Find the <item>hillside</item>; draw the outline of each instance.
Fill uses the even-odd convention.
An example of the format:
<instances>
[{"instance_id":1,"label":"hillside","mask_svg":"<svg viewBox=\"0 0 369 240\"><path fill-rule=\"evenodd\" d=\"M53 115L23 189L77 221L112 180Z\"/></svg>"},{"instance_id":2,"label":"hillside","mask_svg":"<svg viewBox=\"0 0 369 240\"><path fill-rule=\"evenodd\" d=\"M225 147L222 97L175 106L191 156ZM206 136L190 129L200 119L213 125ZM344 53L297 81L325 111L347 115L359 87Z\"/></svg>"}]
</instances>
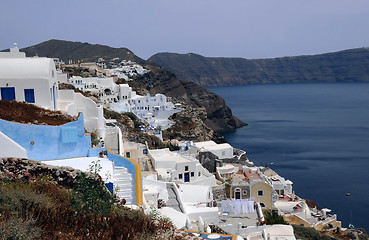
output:
<instances>
[{"instance_id":1,"label":"hillside","mask_svg":"<svg viewBox=\"0 0 369 240\"><path fill-rule=\"evenodd\" d=\"M134 61L140 63L144 60L135 55L133 52L126 48L113 48L105 45L93 44L52 39L33 46L27 47L20 50L25 52L28 57L32 56L36 56L54 58L58 58L62 60L67 63L69 59L70 60L77 61L77 60L88 61L97 61L98 58L102 57L106 59L106 60L110 60L118 56L123 59Z\"/></svg>"},{"instance_id":2,"label":"hillside","mask_svg":"<svg viewBox=\"0 0 369 240\"><path fill-rule=\"evenodd\" d=\"M57 40L50 40L39 44L22 49L28 56L32 56L36 55L57 58L64 60L64 61L73 60L96 61L100 57L104 58L108 61L117 57L122 59L135 61L151 71L129 83L135 87L143 88L152 94L160 92L170 97L172 97L173 101L181 102L194 108L205 109L205 117L196 122L197 125L202 125L198 129L210 129L215 132L232 130L244 126L245 124L232 115L231 109L227 107L225 101L220 97L209 90L195 83L179 79L171 72L161 67L154 63L143 60L137 56L127 48L115 48L99 45L94 45L86 43ZM210 137L209 134L203 131L198 131L194 133L189 130L190 133L184 133L183 138L194 140L210 140L209 137L215 140L218 136L213 132ZM193 111L187 112L190 119Z\"/></svg>"},{"instance_id":3,"label":"hillside","mask_svg":"<svg viewBox=\"0 0 369 240\"><path fill-rule=\"evenodd\" d=\"M222 86L267 83L293 83L326 82L369 82L369 48L360 48L336 52L316 55L263 59L223 58L214 58L193 54L159 53L152 56L148 60L154 62L176 74L180 78L197 83L204 86Z\"/></svg>"}]
</instances>

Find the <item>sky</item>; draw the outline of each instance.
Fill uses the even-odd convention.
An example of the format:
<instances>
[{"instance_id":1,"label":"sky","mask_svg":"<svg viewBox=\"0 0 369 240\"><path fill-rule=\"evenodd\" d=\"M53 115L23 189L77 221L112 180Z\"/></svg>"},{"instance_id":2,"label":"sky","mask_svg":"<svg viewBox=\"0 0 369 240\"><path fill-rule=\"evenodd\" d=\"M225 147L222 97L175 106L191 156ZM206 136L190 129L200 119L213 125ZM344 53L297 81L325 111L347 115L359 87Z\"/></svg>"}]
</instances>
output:
<instances>
[{"instance_id":1,"label":"sky","mask_svg":"<svg viewBox=\"0 0 369 240\"><path fill-rule=\"evenodd\" d=\"M17 43L20 48L31 46L52 39L76 41L107 45L113 47L127 47L140 57L146 59L158 52L195 53L210 57L241 57L250 59L317 54L361 47L369 47L369 0L227 0L80 0L65 0L61 1L45 0L0 0L0 49L6 49Z\"/></svg>"}]
</instances>

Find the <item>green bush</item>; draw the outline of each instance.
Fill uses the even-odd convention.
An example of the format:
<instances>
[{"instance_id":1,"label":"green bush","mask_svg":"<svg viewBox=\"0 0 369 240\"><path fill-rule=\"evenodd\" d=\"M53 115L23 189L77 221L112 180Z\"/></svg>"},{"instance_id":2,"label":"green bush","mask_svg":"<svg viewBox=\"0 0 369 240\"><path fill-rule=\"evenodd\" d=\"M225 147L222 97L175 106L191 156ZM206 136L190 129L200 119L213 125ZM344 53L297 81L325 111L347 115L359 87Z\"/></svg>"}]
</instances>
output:
<instances>
[{"instance_id":1,"label":"green bush","mask_svg":"<svg viewBox=\"0 0 369 240\"><path fill-rule=\"evenodd\" d=\"M82 173L77 176L77 183L73 188L74 191L70 200L71 206L78 211L85 213L92 213L107 214L113 212L114 204L115 197L109 193L102 181L97 181L95 178L86 176L86 173Z\"/></svg>"},{"instance_id":2,"label":"green bush","mask_svg":"<svg viewBox=\"0 0 369 240\"><path fill-rule=\"evenodd\" d=\"M119 119L121 114L115 111L107 109L108 108L104 108L104 117L107 119Z\"/></svg>"},{"instance_id":3,"label":"green bush","mask_svg":"<svg viewBox=\"0 0 369 240\"><path fill-rule=\"evenodd\" d=\"M90 134L91 136L91 146L97 146L100 142L99 138L98 137L95 132Z\"/></svg>"},{"instance_id":4,"label":"green bush","mask_svg":"<svg viewBox=\"0 0 369 240\"><path fill-rule=\"evenodd\" d=\"M130 112L125 112L121 114L127 116L133 121L138 120L140 120L138 118L134 113Z\"/></svg>"},{"instance_id":5,"label":"green bush","mask_svg":"<svg viewBox=\"0 0 369 240\"><path fill-rule=\"evenodd\" d=\"M287 225L288 223L284 220L283 216L278 215L278 212L276 211L264 211L264 217L267 225L279 224L283 224Z\"/></svg>"},{"instance_id":6,"label":"green bush","mask_svg":"<svg viewBox=\"0 0 369 240\"><path fill-rule=\"evenodd\" d=\"M323 235L321 234L313 228L309 227L305 227L296 225L292 225L294 230L294 234L296 238L296 239L307 240L332 240L332 238L326 235Z\"/></svg>"}]
</instances>

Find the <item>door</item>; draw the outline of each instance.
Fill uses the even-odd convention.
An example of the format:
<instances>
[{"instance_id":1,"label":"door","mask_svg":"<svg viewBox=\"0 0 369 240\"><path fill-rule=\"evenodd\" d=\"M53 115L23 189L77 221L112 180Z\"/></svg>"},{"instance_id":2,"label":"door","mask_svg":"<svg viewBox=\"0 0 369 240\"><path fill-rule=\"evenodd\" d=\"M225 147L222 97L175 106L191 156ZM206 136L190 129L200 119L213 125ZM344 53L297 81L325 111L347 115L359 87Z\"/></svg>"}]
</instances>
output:
<instances>
[{"instance_id":1,"label":"door","mask_svg":"<svg viewBox=\"0 0 369 240\"><path fill-rule=\"evenodd\" d=\"M239 192L235 192L235 199L241 199L241 193Z\"/></svg>"},{"instance_id":2,"label":"door","mask_svg":"<svg viewBox=\"0 0 369 240\"><path fill-rule=\"evenodd\" d=\"M235 199L241 199L241 189L240 188L236 188L234 194L235 192Z\"/></svg>"},{"instance_id":3,"label":"door","mask_svg":"<svg viewBox=\"0 0 369 240\"><path fill-rule=\"evenodd\" d=\"M2 87L1 90L1 98L2 100L6 100L10 101L15 100L15 88L13 87Z\"/></svg>"},{"instance_id":4,"label":"door","mask_svg":"<svg viewBox=\"0 0 369 240\"><path fill-rule=\"evenodd\" d=\"M55 86L53 86L53 93L52 91L53 96L54 110L56 110L56 103L55 98L56 100L55 95Z\"/></svg>"},{"instance_id":5,"label":"door","mask_svg":"<svg viewBox=\"0 0 369 240\"><path fill-rule=\"evenodd\" d=\"M190 177L189 172L185 173L184 174L184 182L190 182Z\"/></svg>"}]
</instances>

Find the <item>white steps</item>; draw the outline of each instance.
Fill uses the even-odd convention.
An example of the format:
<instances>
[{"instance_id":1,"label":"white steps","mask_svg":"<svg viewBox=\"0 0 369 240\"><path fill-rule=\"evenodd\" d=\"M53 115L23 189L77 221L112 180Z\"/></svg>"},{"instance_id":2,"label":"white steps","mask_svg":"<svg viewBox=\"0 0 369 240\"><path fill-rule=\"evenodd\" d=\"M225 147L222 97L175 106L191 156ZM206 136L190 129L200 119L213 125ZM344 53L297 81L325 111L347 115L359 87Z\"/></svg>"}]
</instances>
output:
<instances>
[{"instance_id":1,"label":"white steps","mask_svg":"<svg viewBox=\"0 0 369 240\"><path fill-rule=\"evenodd\" d=\"M114 180L114 184L116 188L115 192L119 198L123 198L126 200L126 204L132 204L132 177L131 173L129 173L127 169L123 167L115 167L113 175Z\"/></svg>"}]
</instances>

